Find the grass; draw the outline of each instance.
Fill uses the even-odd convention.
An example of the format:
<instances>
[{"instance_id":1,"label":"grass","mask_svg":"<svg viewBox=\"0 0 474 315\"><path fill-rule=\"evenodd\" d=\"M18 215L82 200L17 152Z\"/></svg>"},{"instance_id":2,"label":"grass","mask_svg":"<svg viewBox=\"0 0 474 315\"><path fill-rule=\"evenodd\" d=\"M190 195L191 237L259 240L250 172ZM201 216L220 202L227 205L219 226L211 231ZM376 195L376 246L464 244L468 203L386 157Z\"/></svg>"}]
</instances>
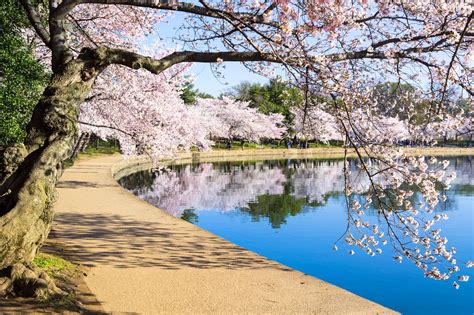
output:
<instances>
[{"instance_id":1,"label":"grass","mask_svg":"<svg viewBox=\"0 0 474 315\"><path fill-rule=\"evenodd\" d=\"M275 143L271 144L272 143L267 143L259 144L251 142L245 142L243 146L240 141L233 141L232 144L231 150L262 149L287 149L285 144L282 140L279 145ZM333 144L337 144L336 142L327 144L322 143L318 142L308 142L308 148L336 148L341 147ZM213 148L213 150L228 150L226 143L221 142L217 142ZM293 144L293 148L297 148L297 144Z\"/></svg>"},{"instance_id":2,"label":"grass","mask_svg":"<svg viewBox=\"0 0 474 315\"><path fill-rule=\"evenodd\" d=\"M92 143L88 146L84 152L79 153L76 159L77 160L84 156L89 156L89 157L101 155L108 155L112 154L119 153L120 151L119 147L112 142L110 142L101 140L97 142L93 146ZM74 165L74 161L70 159L64 161L63 166L65 169L70 167Z\"/></svg>"},{"instance_id":3,"label":"grass","mask_svg":"<svg viewBox=\"0 0 474 315\"><path fill-rule=\"evenodd\" d=\"M76 307L77 302L77 298L74 292L68 292L64 295L57 295L49 297L45 302L46 305L51 308L58 310L75 310L77 306Z\"/></svg>"},{"instance_id":4,"label":"grass","mask_svg":"<svg viewBox=\"0 0 474 315\"><path fill-rule=\"evenodd\" d=\"M118 153L120 152L118 147L88 147L85 152L82 152L81 155L92 156L104 154L111 154Z\"/></svg>"},{"instance_id":5,"label":"grass","mask_svg":"<svg viewBox=\"0 0 474 315\"><path fill-rule=\"evenodd\" d=\"M38 253L33 261L35 265L44 270L51 276L55 278L62 278L66 279L74 275L77 270L77 266L68 261L64 260L64 259L57 256L43 253Z\"/></svg>"}]
</instances>

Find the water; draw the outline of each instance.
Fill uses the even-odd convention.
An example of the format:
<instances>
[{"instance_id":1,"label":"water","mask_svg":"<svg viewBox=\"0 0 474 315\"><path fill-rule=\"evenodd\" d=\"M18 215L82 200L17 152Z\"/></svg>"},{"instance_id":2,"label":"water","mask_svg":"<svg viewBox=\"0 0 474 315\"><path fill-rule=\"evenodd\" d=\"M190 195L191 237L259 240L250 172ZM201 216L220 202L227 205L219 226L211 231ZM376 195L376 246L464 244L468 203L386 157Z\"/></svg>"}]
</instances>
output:
<instances>
[{"instance_id":1,"label":"water","mask_svg":"<svg viewBox=\"0 0 474 315\"><path fill-rule=\"evenodd\" d=\"M390 243L383 247L383 253L372 257L357 249L355 255L349 255L347 250L354 249L343 242L338 243L339 251L332 250L333 243L344 233L347 223L347 214L343 192L342 161L304 160L280 160L282 161L209 163L171 167L171 171L163 172L143 171L121 179L120 184L135 193L139 197L175 215L191 222L236 244L305 273L312 275L405 314L474 314L474 268L465 268L461 263L462 273L471 276L471 282L460 282L461 287L457 291L452 285L452 280L440 281L425 278L422 272L407 260L400 264L393 260L394 252ZM449 158L448 172L456 170L457 177L447 194L448 199L437 207L436 212L448 214L450 220L437 222L437 226L449 240L448 245L457 247L456 259L460 262L474 259L474 162L471 157ZM364 186L364 178L353 172L353 180ZM378 221L377 213L369 211L369 219L372 223Z\"/></svg>"}]
</instances>

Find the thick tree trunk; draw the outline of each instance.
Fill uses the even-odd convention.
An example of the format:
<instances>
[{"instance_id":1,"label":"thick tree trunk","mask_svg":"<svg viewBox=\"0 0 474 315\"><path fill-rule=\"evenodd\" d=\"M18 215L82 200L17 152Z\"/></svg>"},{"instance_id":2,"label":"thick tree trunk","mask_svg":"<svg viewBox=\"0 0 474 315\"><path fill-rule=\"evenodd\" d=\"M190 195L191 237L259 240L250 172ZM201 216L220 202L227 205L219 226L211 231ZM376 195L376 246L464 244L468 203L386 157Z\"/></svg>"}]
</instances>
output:
<instances>
[{"instance_id":1,"label":"thick tree trunk","mask_svg":"<svg viewBox=\"0 0 474 315\"><path fill-rule=\"evenodd\" d=\"M0 294L13 290L26 278L33 279L34 271L29 264L49 234L53 218L52 206L55 199L55 185L62 173L62 162L69 157L77 135L77 124L80 105L90 91L100 68L100 63L89 53L82 53L78 58L67 63L61 73L54 75L34 111L32 119L28 127L28 134L24 144L8 148L4 154L0 182ZM19 265L27 266L28 271L23 270ZM44 287L44 282L39 281L40 285ZM11 281L6 281L9 276Z\"/></svg>"}]
</instances>

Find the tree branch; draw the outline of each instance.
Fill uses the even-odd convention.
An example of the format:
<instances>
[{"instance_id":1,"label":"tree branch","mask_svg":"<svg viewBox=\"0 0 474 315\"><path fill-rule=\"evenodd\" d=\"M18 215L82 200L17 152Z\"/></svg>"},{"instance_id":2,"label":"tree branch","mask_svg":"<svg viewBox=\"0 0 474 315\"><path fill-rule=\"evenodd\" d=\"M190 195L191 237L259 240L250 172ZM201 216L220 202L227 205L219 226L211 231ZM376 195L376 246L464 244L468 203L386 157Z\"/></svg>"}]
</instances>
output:
<instances>
[{"instance_id":1,"label":"tree branch","mask_svg":"<svg viewBox=\"0 0 474 315\"><path fill-rule=\"evenodd\" d=\"M158 74L176 64L187 62L212 63L221 61L240 62L265 61L279 63L283 61L272 54L253 52L234 52L230 51L224 52L201 52L185 51L172 53L160 59L157 59L121 49L105 48L103 47L96 50L97 55L108 64L118 64L126 66L133 69L145 69L155 74Z\"/></svg>"},{"instance_id":2,"label":"tree branch","mask_svg":"<svg viewBox=\"0 0 474 315\"><path fill-rule=\"evenodd\" d=\"M60 72L64 67L66 63L74 58L73 54L71 50L68 42L67 29L67 21L63 18L59 18L53 17L53 12L55 12L59 6L58 4L59 0L49 0L49 11L50 9L49 23L50 43L49 47L51 48L52 56L52 69L54 73Z\"/></svg>"},{"instance_id":3,"label":"tree branch","mask_svg":"<svg viewBox=\"0 0 474 315\"><path fill-rule=\"evenodd\" d=\"M460 83L460 85L463 89L467 91L470 96L474 96L474 90L468 86L464 85L466 84Z\"/></svg>"},{"instance_id":4,"label":"tree branch","mask_svg":"<svg viewBox=\"0 0 474 315\"><path fill-rule=\"evenodd\" d=\"M50 36L48 32L43 26L41 23L41 18L36 9L33 5L30 0L20 0L21 3L26 12L28 18L31 24L35 30L37 34L46 45L49 46L50 42Z\"/></svg>"},{"instance_id":5,"label":"tree branch","mask_svg":"<svg viewBox=\"0 0 474 315\"><path fill-rule=\"evenodd\" d=\"M460 35L460 37L453 54L448 67L444 84L443 88L442 97L440 101L438 109L438 113L443 105L444 104L442 104L445 98L448 85L450 72L454 64L454 62L460 46L467 31L470 23L472 19L474 16L474 11L472 11L467 20L464 28Z\"/></svg>"},{"instance_id":6,"label":"tree branch","mask_svg":"<svg viewBox=\"0 0 474 315\"><path fill-rule=\"evenodd\" d=\"M269 25L279 28L280 24L267 20L264 15L257 15L250 13L232 13L232 16L226 11L197 5L192 3L188 3L180 1L146 0L65 0L55 11L52 15L56 18L63 18L76 6L80 4L95 4L118 5L132 5L130 6L149 8L163 10L182 12L203 16L221 19L225 16L229 18L235 16L241 20L244 20L249 23L255 23Z\"/></svg>"},{"instance_id":7,"label":"tree branch","mask_svg":"<svg viewBox=\"0 0 474 315\"><path fill-rule=\"evenodd\" d=\"M293 58L283 58L273 53L257 52L237 52L233 51L217 52L204 52L188 51L174 52L160 59L156 59L126 50L113 48L102 47L95 49L85 47L81 53L90 56L91 53L96 58L103 61L104 65L117 64L122 65L134 69L145 69L156 75L177 64L189 62L206 63L229 62L255 62L259 61L277 63L299 68L306 66L302 62L303 58L306 63L317 62L317 57L308 56L305 58L291 57ZM378 59L401 58L408 58L420 62L422 60L417 60L405 54L399 53L394 57L390 57L380 52L368 52L365 50L352 53L338 54L330 55L326 57L335 62L353 59ZM428 63L427 66L433 66Z\"/></svg>"}]
</instances>

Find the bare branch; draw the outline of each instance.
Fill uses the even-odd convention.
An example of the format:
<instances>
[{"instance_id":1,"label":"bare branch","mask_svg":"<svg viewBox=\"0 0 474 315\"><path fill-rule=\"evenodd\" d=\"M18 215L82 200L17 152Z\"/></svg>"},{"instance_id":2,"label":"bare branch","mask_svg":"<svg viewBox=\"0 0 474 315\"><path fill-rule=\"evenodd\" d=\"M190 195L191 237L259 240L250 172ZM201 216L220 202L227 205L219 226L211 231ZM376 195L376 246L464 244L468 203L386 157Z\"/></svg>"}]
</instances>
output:
<instances>
[{"instance_id":1,"label":"bare branch","mask_svg":"<svg viewBox=\"0 0 474 315\"><path fill-rule=\"evenodd\" d=\"M264 61L280 63L283 62L272 54L268 54L255 52L234 52L230 51L224 52L201 52L185 51L172 53L167 56L160 59L153 58L125 50L108 48L99 48L96 51L100 58L104 60L106 64L118 64L126 66L133 69L145 69L153 73L158 74L176 64L186 62L213 63L220 61L241 62Z\"/></svg>"},{"instance_id":2,"label":"bare branch","mask_svg":"<svg viewBox=\"0 0 474 315\"><path fill-rule=\"evenodd\" d=\"M118 5L131 5L131 6L148 8L188 13L203 16L221 19L225 16L229 18L233 18L228 12L213 8L200 6L195 4L178 1L145 0L144 0L65 0L53 13L54 18L63 18L76 6L80 4L95 4ZM264 15L255 15L251 13L233 13L233 15L238 17L241 20L245 20L250 23L255 23L269 25L279 28L279 24L266 20Z\"/></svg>"},{"instance_id":3,"label":"bare branch","mask_svg":"<svg viewBox=\"0 0 474 315\"><path fill-rule=\"evenodd\" d=\"M443 89L442 96L438 109L438 114L442 106L442 104L445 98L448 85L449 78L450 72L453 66L456 57L460 46L467 31L470 23L472 19L474 16L474 10L469 16L467 20L464 28L461 34L452 57L447 71Z\"/></svg>"},{"instance_id":4,"label":"bare branch","mask_svg":"<svg viewBox=\"0 0 474 315\"><path fill-rule=\"evenodd\" d=\"M273 53L255 52L250 51L242 52L229 51L219 52L208 52L188 51L174 52L160 59L156 59L126 50L112 48L103 47L95 49L85 48L85 52L90 52L98 56L99 59L104 61L105 64L118 64L126 66L133 69L145 69L153 73L158 74L171 67L176 64L190 62L205 63L228 62L254 62L261 61L281 64L296 68L300 68L306 65L302 63L302 59L306 62L316 62L317 57L306 56L306 59L294 57L290 58L282 58ZM393 57L387 57L384 53L374 52L368 52L365 50L352 53L334 54L326 57L335 62L354 59L388 59ZM395 58L406 58L421 62L421 60L416 60L408 55L398 53ZM433 66L429 64L426 66Z\"/></svg>"},{"instance_id":5,"label":"bare branch","mask_svg":"<svg viewBox=\"0 0 474 315\"><path fill-rule=\"evenodd\" d=\"M35 30L37 34L46 45L49 46L50 42L50 36L48 32L43 26L41 23L41 18L36 9L33 5L30 0L21 0L21 3L25 10L28 18L31 24Z\"/></svg>"}]
</instances>

